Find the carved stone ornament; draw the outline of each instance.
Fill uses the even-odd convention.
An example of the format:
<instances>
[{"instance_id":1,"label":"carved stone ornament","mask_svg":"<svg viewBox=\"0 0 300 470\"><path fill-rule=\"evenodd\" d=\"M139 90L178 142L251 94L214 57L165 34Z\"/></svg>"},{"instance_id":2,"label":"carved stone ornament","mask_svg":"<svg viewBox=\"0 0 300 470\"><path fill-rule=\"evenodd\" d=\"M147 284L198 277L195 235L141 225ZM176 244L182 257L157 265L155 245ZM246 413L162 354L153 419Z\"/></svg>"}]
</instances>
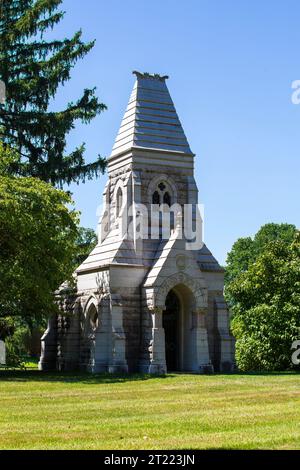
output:
<instances>
[{"instance_id":1,"label":"carved stone ornament","mask_svg":"<svg viewBox=\"0 0 300 470\"><path fill-rule=\"evenodd\" d=\"M186 268L186 256L184 255L177 255L176 260L176 264L177 268L181 271L184 271Z\"/></svg>"},{"instance_id":2,"label":"carved stone ornament","mask_svg":"<svg viewBox=\"0 0 300 470\"><path fill-rule=\"evenodd\" d=\"M142 72L137 71L133 71L132 73L141 79L148 79L155 80L164 81L170 77L166 75L162 76L158 74L151 74L147 72L142 73Z\"/></svg>"}]
</instances>

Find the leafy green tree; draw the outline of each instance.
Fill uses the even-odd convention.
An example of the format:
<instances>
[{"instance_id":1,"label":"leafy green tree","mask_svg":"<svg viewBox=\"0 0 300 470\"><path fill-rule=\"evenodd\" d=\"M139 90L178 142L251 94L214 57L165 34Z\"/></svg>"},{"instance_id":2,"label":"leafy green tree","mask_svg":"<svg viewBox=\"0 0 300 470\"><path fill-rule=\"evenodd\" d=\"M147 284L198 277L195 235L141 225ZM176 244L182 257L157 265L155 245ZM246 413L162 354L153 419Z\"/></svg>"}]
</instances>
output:
<instances>
[{"instance_id":1,"label":"leafy green tree","mask_svg":"<svg viewBox=\"0 0 300 470\"><path fill-rule=\"evenodd\" d=\"M283 240L274 240L265 245L263 252L258 256L255 262L250 265L248 269L235 278L227 287L230 297L234 299L233 310L232 330L236 340L236 359L240 370L284 370L292 367L291 358L291 346L293 341L300 338L300 232L297 231L291 244Z\"/></svg>"},{"instance_id":2,"label":"leafy green tree","mask_svg":"<svg viewBox=\"0 0 300 470\"><path fill-rule=\"evenodd\" d=\"M280 240L288 244L292 242L297 232L295 225L291 224L283 223L279 224L273 223L268 223L261 227L254 237L254 244L256 255L257 257L262 252L264 248L269 242L273 241Z\"/></svg>"},{"instance_id":3,"label":"leafy green tree","mask_svg":"<svg viewBox=\"0 0 300 470\"><path fill-rule=\"evenodd\" d=\"M88 123L106 108L95 95L95 89L85 89L82 95L74 102L69 103L66 108L55 112L48 109L59 87L69 80L72 67L93 48L95 42L83 43L80 30L69 39L45 41L44 34L60 22L64 13L58 9L63 0L0 0L0 79L6 84L6 104L0 104L0 137L2 141L17 149L22 158L15 169L23 176L34 176L53 184L60 184L82 181L86 178L91 178L104 170L105 160L99 157L95 162L88 164L84 160L85 147L84 143L70 153L66 152L66 138L75 125L76 121Z\"/></svg>"},{"instance_id":4,"label":"leafy green tree","mask_svg":"<svg viewBox=\"0 0 300 470\"><path fill-rule=\"evenodd\" d=\"M255 259L254 240L250 237L246 237L244 238L240 238L234 243L232 248L227 257L225 271L225 281L226 285L233 280L243 272L247 271L249 266Z\"/></svg>"},{"instance_id":5,"label":"leafy green tree","mask_svg":"<svg viewBox=\"0 0 300 470\"><path fill-rule=\"evenodd\" d=\"M296 226L289 224L282 224L268 223L261 227L261 228L252 239L251 237L240 238L236 241L227 256L225 272L225 292L226 300L229 302L230 306L234 306L234 298L230 295L230 291L228 289L229 284L235 280L240 274L246 272L250 267L264 251L266 246L272 241L281 240L287 244L291 243L296 233Z\"/></svg>"},{"instance_id":6,"label":"leafy green tree","mask_svg":"<svg viewBox=\"0 0 300 470\"><path fill-rule=\"evenodd\" d=\"M69 195L36 178L8 176L3 162L14 161L18 158L0 144L0 289L1 293L0 304L0 318L15 317L20 317L29 324L33 325L35 321L55 312L57 307L54 302L54 292L64 280L72 280L73 260L77 253L76 240L78 236L77 226L78 220L78 214L67 207L72 201Z\"/></svg>"},{"instance_id":7,"label":"leafy green tree","mask_svg":"<svg viewBox=\"0 0 300 470\"><path fill-rule=\"evenodd\" d=\"M97 244L97 237L96 233L93 229L89 228L79 227L77 240L76 241L77 249L77 253L75 259L75 269L85 260Z\"/></svg>"}]
</instances>

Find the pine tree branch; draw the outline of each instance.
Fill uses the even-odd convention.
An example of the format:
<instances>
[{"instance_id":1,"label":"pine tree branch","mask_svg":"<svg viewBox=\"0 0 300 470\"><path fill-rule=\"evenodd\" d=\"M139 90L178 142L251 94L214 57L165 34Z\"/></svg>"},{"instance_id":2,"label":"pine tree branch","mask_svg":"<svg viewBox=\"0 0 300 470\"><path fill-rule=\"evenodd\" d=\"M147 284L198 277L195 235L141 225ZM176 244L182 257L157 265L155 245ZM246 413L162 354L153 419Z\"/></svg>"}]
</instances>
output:
<instances>
[{"instance_id":1,"label":"pine tree branch","mask_svg":"<svg viewBox=\"0 0 300 470\"><path fill-rule=\"evenodd\" d=\"M85 147L82 145L66 156L67 136L75 126L76 122L89 123L93 118L106 109L105 105L99 102L94 89L86 89L78 100L67 105L65 109L54 112L49 112L50 99L55 97L58 87L64 84L70 79L72 67L94 47L94 41L86 43L82 42L82 32L78 31L69 39L48 42L42 39L44 31L52 27L60 21L65 13L57 11L62 0L2 0L0 4L0 78L7 84L7 102L4 108L0 104L0 134L4 142L11 144L17 149L22 159L19 166L19 174L31 174L56 184L84 181L85 179L104 171L106 160L100 157L94 162L87 164L84 160Z\"/></svg>"}]
</instances>

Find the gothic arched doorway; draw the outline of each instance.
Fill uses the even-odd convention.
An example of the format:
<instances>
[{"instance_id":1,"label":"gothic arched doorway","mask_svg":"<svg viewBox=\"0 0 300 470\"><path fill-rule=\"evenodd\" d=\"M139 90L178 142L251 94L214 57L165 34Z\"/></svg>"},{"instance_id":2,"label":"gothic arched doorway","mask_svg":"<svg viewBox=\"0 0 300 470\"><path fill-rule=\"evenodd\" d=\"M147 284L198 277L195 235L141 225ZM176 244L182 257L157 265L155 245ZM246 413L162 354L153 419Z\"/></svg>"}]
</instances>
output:
<instances>
[{"instance_id":1,"label":"gothic arched doorway","mask_svg":"<svg viewBox=\"0 0 300 470\"><path fill-rule=\"evenodd\" d=\"M166 308L163 314L163 326L165 333L165 345L166 365L168 371L174 371L179 370L179 359L180 351L179 338L180 316L180 302L174 290L171 290L168 294L166 300Z\"/></svg>"}]
</instances>

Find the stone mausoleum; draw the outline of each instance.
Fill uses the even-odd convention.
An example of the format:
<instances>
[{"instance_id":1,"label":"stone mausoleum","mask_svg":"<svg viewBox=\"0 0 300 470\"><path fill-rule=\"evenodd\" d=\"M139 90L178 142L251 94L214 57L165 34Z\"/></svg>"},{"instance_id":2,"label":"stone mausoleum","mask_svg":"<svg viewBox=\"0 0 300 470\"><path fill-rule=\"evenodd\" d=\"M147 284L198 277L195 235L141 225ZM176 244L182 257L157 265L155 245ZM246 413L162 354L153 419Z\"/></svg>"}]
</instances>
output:
<instances>
[{"instance_id":1,"label":"stone mausoleum","mask_svg":"<svg viewBox=\"0 0 300 470\"><path fill-rule=\"evenodd\" d=\"M234 363L234 342L229 330L229 314L223 295L224 272L207 247L202 243L198 246L188 241L182 226L190 224L180 214L180 208L191 207L191 224L197 227L198 191L194 176L194 155L190 148L166 84L166 76L135 72L136 81L108 162L108 180L103 194L104 209L100 225L98 245L75 272L76 289L63 285L56 295L61 308L61 314L50 319L48 328L42 339L42 352L39 366L41 370L85 370L93 372L138 372L160 374L170 371L185 371L197 373L232 370ZM174 206L178 210L170 214L170 231L166 230L161 213ZM132 226L130 231L124 229L128 224Z\"/></svg>"}]
</instances>

